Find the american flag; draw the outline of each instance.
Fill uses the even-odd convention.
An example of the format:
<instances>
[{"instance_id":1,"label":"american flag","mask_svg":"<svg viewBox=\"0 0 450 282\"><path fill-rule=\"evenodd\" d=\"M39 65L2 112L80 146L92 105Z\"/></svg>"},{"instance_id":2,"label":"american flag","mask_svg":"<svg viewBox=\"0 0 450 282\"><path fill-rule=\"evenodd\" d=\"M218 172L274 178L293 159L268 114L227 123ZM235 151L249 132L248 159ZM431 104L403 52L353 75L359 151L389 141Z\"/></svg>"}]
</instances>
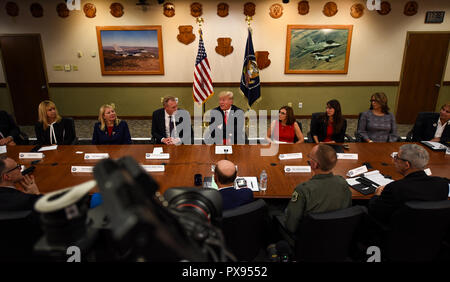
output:
<instances>
[{"instance_id":1,"label":"american flag","mask_svg":"<svg viewBox=\"0 0 450 282\"><path fill-rule=\"evenodd\" d=\"M213 88L212 86L211 71L204 46L202 34L200 30L200 35L198 51L194 70L193 89L193 98L196 103L203 104L208 98L214 94Z\"/></svg>"}]
</instances>

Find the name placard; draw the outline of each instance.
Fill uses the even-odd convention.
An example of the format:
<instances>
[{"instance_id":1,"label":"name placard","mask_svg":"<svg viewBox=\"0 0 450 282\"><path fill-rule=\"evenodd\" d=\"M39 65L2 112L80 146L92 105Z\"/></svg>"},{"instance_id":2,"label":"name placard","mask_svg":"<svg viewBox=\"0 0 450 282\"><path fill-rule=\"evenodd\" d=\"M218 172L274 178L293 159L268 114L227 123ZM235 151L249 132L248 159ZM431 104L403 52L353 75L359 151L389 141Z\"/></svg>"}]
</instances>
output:
<instances>
[{"instance_id":1,"label":"name placard","mask_svg":"<svg viewBox=\"0 0 450 282\"><path fill-rule=\"evenodd\" d=\"M215 149L215 153L218 154L232 154L232 146L216 146Z\"/></svg>"},{"instance_id":2,"label":"name placard","mask_svg":"<svg viewBox=\"0 0 450 282\"><path fill-rule=\"evenodd\" d=\"M109 154L107 153L87 153L84 155L84 159L86 160L90 160L105 159L109 158Z\"/></svg>"},{"instance_id":3,"label":"name placard","mask_svg":"<svg viewBox=\"0 0 450 282\"><path fill-rule=\"evenodd\" d=\"M143 169L147 171L148 172L164 172L165 170L165 166L163 165L142 165Z\"/></svg>"},{"instance_id":4,"label":"name placard","mask_svg":"<svg viewBox=\"0 0 450 282\"><path fill-rule=\"evenodd\" d=\"M337 153L337 159L344 159L357 160L358 158L358 154L346 153Z\"/></svg>"},{"instance_id":5,"label":"name placard","mask_svg":"<svg viewBox=\"0 0 450 282\"><path fill-rule=\"evenodd\" d=\"M279 157L280 160L297 159L302 159L302 153L290 153L288 154L280 154Z\"/></svg>"},{"instance_id":6,"label":"name placard","mask_svg":"<svg viewBox=\"0 0 450 282\"><path fill-rule=\"evenodd\" d=\"M72 166L71 168L71 172L74 173L91 173L93 172L93 168L95 168L92 166Z\"/></svg>"},{"instance_id":7,"label":"name placard","mask_svg":"<svg viewBox=\"0 0 450 282\"><path fill-rule=\"evenodd\" d=\"M311 167L309 166L285 166L284 169L285 173L310 173L311 171Z\"/></svg>"},{"instance_id":8,"label":"name placard","mask_svg":"<svg viewBox=\"0 0 450 282\"><path fill-rule=\"evenodd\" d=\"M168 159L170 158L170 154L168 153L156 153L158 154L152 153L146 153L146 156L145 154L146 159Z\"/></svg>"},{"instance_id":9,"label":"name placard","mask_svg":"<svg viewBox=\"0 0 450 282\"><path fill-rule=\"evenodd\" d=\"M19 153L19 159L41 159L45 156L44 155L43 153L30 153L23 152Z\"/></svg>"},{"instance_id":10,"label":"name placard","mask_svg":"<svg viewBox=\"0 0 450 282\"><path fill-rule=\"evenodd\" d=\"M347 176L350 177L354 177L363 173L367 172L368 170L366 166L367 165L363 165L363 166L353 169L349 171L348 170Z\"/></svg>"}]
</instances>

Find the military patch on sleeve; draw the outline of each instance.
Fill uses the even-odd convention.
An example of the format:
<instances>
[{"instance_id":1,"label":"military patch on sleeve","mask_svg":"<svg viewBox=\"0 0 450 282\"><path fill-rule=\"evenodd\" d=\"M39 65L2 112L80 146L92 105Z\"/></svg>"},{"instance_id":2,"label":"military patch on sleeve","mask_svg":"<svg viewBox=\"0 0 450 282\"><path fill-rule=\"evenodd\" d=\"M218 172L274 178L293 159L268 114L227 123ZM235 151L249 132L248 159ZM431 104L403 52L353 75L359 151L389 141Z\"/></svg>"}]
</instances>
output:
<instances>
[{"instance_id":1,"label":"military patch on sleeve","mask_svg":"<svg viewBox=\"0 0 450 282\"><path fill-rule=\"evenodd\" d=\"M298 193L297 191L294 191L292 195L291 200L292 202L296 202L298 199L299 194Z\"/></svg>"}]
</instances>

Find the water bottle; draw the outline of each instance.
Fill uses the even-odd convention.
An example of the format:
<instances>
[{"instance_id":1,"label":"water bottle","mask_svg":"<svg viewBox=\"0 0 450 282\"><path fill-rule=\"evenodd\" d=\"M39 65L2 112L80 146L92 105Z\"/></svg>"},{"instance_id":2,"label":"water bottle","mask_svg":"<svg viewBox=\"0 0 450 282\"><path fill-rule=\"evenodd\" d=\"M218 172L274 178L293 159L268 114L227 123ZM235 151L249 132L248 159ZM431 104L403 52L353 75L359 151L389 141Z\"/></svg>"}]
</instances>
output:
<instances>
[{"instance_id":1,"label":"water bottle","mask_svg":"<svg viewBox=\"0 0 450 282\"><path fill-rule=\"evenodd\" d=\"M261 174L260 175L260 191L266 191L267 187L267 182L268 178L267 174L265 170L262 170Z\"/></svg>"}]
</instances>

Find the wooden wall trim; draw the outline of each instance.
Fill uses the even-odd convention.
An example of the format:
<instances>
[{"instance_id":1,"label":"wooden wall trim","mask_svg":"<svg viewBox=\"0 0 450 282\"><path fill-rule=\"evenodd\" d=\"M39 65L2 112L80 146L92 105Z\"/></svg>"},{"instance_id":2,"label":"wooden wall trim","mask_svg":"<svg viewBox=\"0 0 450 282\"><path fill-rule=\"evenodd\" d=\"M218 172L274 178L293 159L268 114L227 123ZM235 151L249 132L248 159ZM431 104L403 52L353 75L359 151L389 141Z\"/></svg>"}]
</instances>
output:
<instances>
[{"instance_id":1,"label":"wooden wall trim","mask_svg":"<svg viewBox=\"0 0 450 282\"><path fill-rule=\"evenodd\" d=\"M398 86L400 82L396 81L371 81L337 82L330 82L324 81L326 82L262 82L261 85L263 87L287 87L316 86L320 87L329 86ZM178 82L144 83L110 83L106 82L104 83L49 83L49 86L57 88L58 87L192 87L192 83L188 82ZM220 82L216 83L213 83L213 87L239 87L240 84L237 82Z\"/></svg>"}]
</instances>

